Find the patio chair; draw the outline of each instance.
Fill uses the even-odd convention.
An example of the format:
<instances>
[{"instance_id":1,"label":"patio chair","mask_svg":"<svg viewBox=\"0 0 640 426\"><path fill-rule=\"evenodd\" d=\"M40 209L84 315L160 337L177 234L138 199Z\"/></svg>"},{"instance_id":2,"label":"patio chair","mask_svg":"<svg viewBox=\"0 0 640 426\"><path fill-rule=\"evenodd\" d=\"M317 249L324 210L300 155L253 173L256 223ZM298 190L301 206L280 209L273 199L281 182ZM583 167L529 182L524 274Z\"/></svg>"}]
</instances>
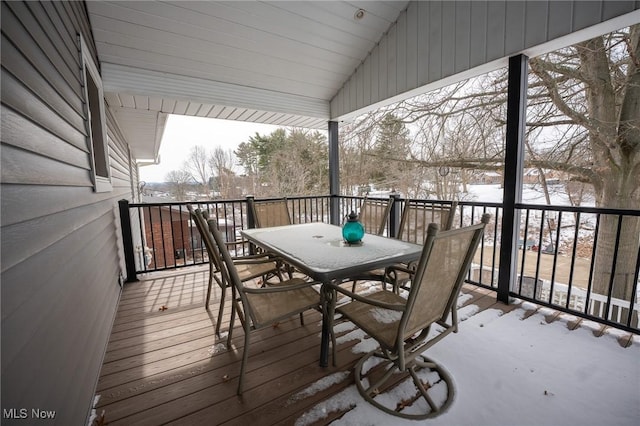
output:
<instances>
[{"instance_id":1,"label":"patio chair","mask_svg":"<svg viewBox=\"0 0 640 426\"><path fill-rule=\"evenodd\" d=\"M434 223L438 224L441 230L448 230L452 228L454 218L457 207L457 201L453 201L449 204L420 203L415 201L407 200L404 207L398 233L397 238L401 240L422 245L426 238L426 232L429 224ZM400 264L398 269L390 267L385 270L376 270L355 278L359 280L378 281L382 282L385 289L387 283L391 283L396 291L405 285L409 280L409 275L402 270L408 267L415 267L415 265L407 264ZM352 291L355 291L355 280ZM388 206L390 210L391 202ZM386 217L383 224L386 223Z\"/></svg>"},{"instance_id":2,"label":"patio chair","mask_svg":"<svg viewBox=\"0 0 640 426\"><path fill-rule=\"evenodd\" d=\"M480 224L438 233L438 224L430 224L427 229L427 236L421 256L413 276L413 281L406 299L393 292L383 290L363 297L334 284L327 284L329 291L325 298L325 304L331 337L334 366L336 362L336 339L333 327L334 316L336 311L378 342L379 348L365 355L355 366L355 381L359 392L369 403L392 415L412 419L424 419L437 416L450 406L454 395L454 387L450 375L436 362L422 354L428 349L452 332L457 332L457 318L456 302L463 282L470 268L472 260L490 216L484 215ZM402 386L403 401L397 406L384 405L389 398L382 394L397 385ZM445 400L437 405L427 390L441 380L446 384L446 398L442 397L442 382L438 387L438 398ZM337 293L350 297L351 301L336 307ZM414 390L407 390L408 381L404 381L410 376L415 386ZM402 411L403 404L412 405L408 412ZM426 405L417 403L420 398L426 401ZM374 366L373 357L380 361ZM438 325L437 329L431 330L433 324ZM435 381L435 372L439 378Z\"/></svg>"},{"instance_id":3,"label":"patio chair","mask_svg":"<svg viewBox=\"0 0 640 426\"><path fill-rule=\"evenodd\" d=\"M262 228L287 225L289 225L293 223L289 212L287 199L285 198L274 200L269 200L257 201L252 198L249 198L249 206L252 211L256 228Z\"/></svg>"},{"instance_id":4,"label":"patio chair","mask_svg":"<svg viewBox=\"0 0 640 426\"><path fill-rule=\"evenodd\" d=\"M308 282L300 278L294 278L271 286L258 288L251 288L244 285L236 266L228 251L220 232L216 227L214 222L210 220L209 227L217 246L216 256L220 259L223 281L232 287L232 310L227 341L227 348L231 347L232 334L236 312L241 322L245 335L242 361L237 394L241 395L243 391L245 371L250 347L250 338L252 331L271 326L275 323L298 314L300 315L301 325L304 325L303 312L310 309L320 309L320 293L311 286L322 284L317 282Z\"/></svg>"},{"instance_id":5,"label":"patio chair","mask_svg":"<svg viewBox=\"0 0 640 426\"><path fill-rule=\"evenodd\" d=\"M411 200L407 200L404 206L397 236L397 238L401 240L418 244L422 244L426 239L428 226L431 222L438 224L441 231L451 230L453 224L456 210L458 205L457 201L453 201L449 204L443 204L423 203ZM399 288L403 288L410 279L410 275L402 270L408 267L414 269L416 264L400 264L400 268L390 267L385 271L386 281L392 283L397 293Z\"/></svg>"},{"instance_id":6,"label":"patio chair","mask_svg":"<svg viewBox=\"0 0 640 426\"><path fill-rule=\"evenodd\" d=\"M251 209L253 216L256 228L262 228L278 226L291 225L293 222L288 207L288 202L286 197L281 199L265 200L257 201L252 198L248 199L249 208ZM280 265L282 270L288 274L289 278L293 277L294 268L290 265L281 262Z\"/></svg>"},{"instance_id":7,"label":"patio chair","mask_svg":"<svg viewBox=\"0 0 640 426\"><path fill-rule=\"evenodd\" d=\"M377 235L383 235L390 213L393 202L393 198L381 200L375 199L371 199L366 195L361 204L359 211L358 217L364 228L365 232ZM367 273L352 277L344 282L352 281L352 291L355 291L356 285L358 281L379 281L386 285L384 271L375 270Z\"/></svg>"},{"instance_id":8,"label":"patio chair","mask_svg":"<svg viewBox=\"0 0 640 426\"><path fill-rule=\"evenodd\" d=\"M216 251L216 246L208 227L206 213L199 209L194 209L192 205L188 204L187 207L192 216L203 241L208 255L209 265L209 278L205 306L206 310L210 310L209 306L213 281L215 280L221 290L221 294L215 333L219 334L222 318L228 282L224 282L219 275L221 272L220 264L215 255ZM251 255L232 258L238 269L239 276L243 282L255 279L261 276L265 282L271 276L276 276L282 282L282 277L277 260L269 256L262 254L260 255ZM236 246L237 242L225 242L225 246L230 245Z\"/></svg>"},{"instance_id":9,"label":"patio chair","mask_svg":"<svg viewBox=\"0 0 640 426\"><path fill-rule=\"evenodd\" d=\"M437 223L441 231L449 230L452 228L456 210L458 205L457 201L453 201L449 204L441 204L423 203L411 200L407 200L404 206L397 236L398 239L409 242L421 244L426 240L428 224L433 223Z\"/></svg>"},{"instance_id":10,"label":"patio chair","mask_svg":"<svg viewBox=\"0 0 640 426\"><path fill-rule=\"evenodd\" d=\"M370 199L366 195L359 209L359 219L365 228L365 232L378 235L383 235L389 216L394 198L389 198L384 200Z\"/></svg>"}]
</instances>

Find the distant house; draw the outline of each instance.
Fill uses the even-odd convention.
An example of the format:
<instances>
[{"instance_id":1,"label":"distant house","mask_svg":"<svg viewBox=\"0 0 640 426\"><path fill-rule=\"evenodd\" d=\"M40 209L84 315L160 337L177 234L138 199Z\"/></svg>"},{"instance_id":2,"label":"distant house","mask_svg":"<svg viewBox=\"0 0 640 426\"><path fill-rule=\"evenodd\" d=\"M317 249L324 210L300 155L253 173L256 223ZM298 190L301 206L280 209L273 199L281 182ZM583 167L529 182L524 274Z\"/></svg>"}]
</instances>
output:
<instances>
[{"instance_id":1,"label":"distant house","mask_svg":"<svg viewBox=\"0 0 640 426\"><path fill-rule=\"evenodd\" d=\"M168 267L183 263L187 254L191 252L191 242L192 232L190 228L190 215L188 211L178 209L173 207L161 206L151 206L143 209L144 215L146 246L151 249L152 257L149 268Z\"/></svg>"},{"instance_id":2,"label":"distant house","mask_svg":"<svg viewBox=\"0 0 640 426\"><path fill-rule=\"evenodd\" d=\"M548 185L557 184L568 179L567 173L560 172L555 170L541 170ZM538 184L542 182L542 178L540 170L535 168L524 169L523 176L523 183L528 184Z\"/></svg>"},{"instance_id":3,"label":"distant house","mask_svg":"<svg viewBox=\"0 0 640 426\"><path fill-rule=\"evenodd\" d=\"M503 182L503 175L499 173L495 172L484 172L480 177L480 183L483 184L502 184Z\"/></svg>"},{"instance_id":4,"label":"distant house","mask_svg":"<svg viewBox=\"0 0 640 426\"><path fill-rule=\"evenodd\" d=\"M528 184L536 184L540 182L540 173L538 169L525 169L523 173L523 183Z\"/></svg>"}]
</instances>

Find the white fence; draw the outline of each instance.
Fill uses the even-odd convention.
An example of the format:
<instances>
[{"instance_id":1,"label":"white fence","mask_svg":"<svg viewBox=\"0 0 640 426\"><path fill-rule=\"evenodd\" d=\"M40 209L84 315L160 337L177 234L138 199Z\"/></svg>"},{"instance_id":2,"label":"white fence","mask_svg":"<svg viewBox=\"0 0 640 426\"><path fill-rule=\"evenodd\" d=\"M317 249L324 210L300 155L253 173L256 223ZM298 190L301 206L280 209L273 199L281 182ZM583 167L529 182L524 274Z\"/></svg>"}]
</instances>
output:
<instances>
[{"instance_id":1,"label":"white fence","mask_svg":"<svg viewBox=\"0 0 640 426\"><path fill-rule=\"evenodd\" d=\"M604 318L608 296L591 292L587 299L587 290L573 285L569 294L569 285L553 282L553 294L551 294L551 281L538 278L536 286L535 277L522 276L522 286L520 286L520 275L513 283L510 290L523 296L575 311L622 324L626 324L630 302L626 300L611 298L608 315ZM473 264L471 270L471 279L483 284L497 286L498 272L496 268L491 274L491 268L482 266L482 281L480 281L480 265ZM636 293L630 327L638 327L640 320L640 291ZM567 304L567 295L570 299Z\"/></svg>"}]
</instances>

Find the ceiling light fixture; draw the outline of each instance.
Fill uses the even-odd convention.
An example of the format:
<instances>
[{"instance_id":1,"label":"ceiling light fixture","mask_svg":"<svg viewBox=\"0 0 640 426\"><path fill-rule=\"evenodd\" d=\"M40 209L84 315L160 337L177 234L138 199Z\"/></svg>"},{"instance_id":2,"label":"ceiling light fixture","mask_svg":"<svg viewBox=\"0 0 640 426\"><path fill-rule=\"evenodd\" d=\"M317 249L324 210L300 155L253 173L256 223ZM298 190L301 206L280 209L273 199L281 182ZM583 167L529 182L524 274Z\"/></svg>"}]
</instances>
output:
<instances>
[{"instance_id":1,"label":"ceiling light fixture","mask_svg":"<svg viewBox=\"0 0 640 426\"><path fill-rule=\"evenodd\" d=\"M354 19L357 20L362 20L365 15L365 10L363 9L359 9L355 12L354 17Z\"/></svg>"}]
</instances>

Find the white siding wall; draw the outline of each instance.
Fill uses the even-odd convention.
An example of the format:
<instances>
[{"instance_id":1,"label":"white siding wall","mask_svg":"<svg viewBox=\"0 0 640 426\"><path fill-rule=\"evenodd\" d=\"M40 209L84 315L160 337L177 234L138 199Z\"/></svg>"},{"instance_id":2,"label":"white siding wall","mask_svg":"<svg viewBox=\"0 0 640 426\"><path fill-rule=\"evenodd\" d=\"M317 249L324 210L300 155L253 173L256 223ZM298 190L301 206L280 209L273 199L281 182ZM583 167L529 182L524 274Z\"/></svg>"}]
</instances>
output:
<instances>
[{"instance_id":1,"label":"white siding wall","mask_svg":"<svg viewBox=\"0 0 640 426\"><path fill-rule=\"evenodd\" d=\"M331 101L331 120L350 118L349 115L365 107L377 107L409 96L506 65L506 58L521 53L532 55L555 49L589 37L588 33L579 31L609 20L608 26L602 26L601 34L640 21L640 1L552 1L413 1ZM571 39L557 40L572 33Z\"/></svg>"},{"instance_id":2,"label":"white siding wall","mask_svg":"<svg viewBox=\"0 0 640 426\"><path fill-rule=\"evenodd\" d=\"M132 161L128 148L111 115L106 114L113 191L96 194L92 185L77 33L94 49L84 2L1 2L2 35L1 220L2 408L54 410L56 423L63 425L86 424L120 292L118 278L123 266L117 200L132 196ZM2 425L25 422L2 418Z\"/></svg>"}]
</instances>

